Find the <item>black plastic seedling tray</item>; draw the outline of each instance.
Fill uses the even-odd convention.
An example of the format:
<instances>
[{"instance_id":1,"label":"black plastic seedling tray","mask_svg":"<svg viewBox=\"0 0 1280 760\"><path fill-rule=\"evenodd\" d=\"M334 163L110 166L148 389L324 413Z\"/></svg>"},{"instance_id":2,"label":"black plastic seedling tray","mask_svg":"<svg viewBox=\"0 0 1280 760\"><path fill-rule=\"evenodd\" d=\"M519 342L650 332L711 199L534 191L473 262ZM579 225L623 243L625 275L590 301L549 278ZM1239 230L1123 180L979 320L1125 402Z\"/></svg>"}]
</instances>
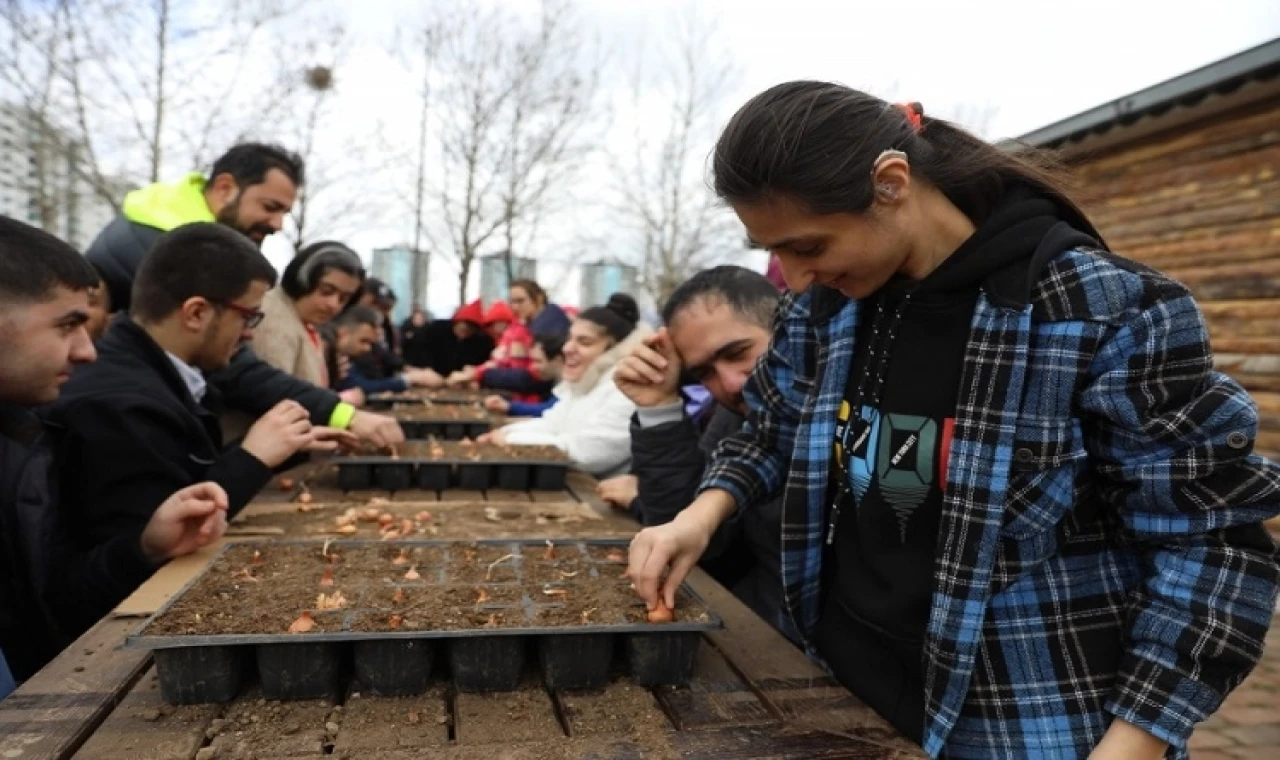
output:
<instances>
[{"instance_id":1,"label":"black plastic seedling tray","mask_svg":"<svg viewBox=\"0 0 1280 760\"><path fill-rule=\"evenodd\" d=\"M399 423L407 440L425 440L431 438L435 438L443 440L461 440L465 438L474 438L490 431L492 427L491 421L457 420L412 420L400 419Z\"/></svg>"},{"instance_id":2,"label":"black plastic seedling tray","mask_svg":"<svg viewBox=\"0 0 1280 760\"><path fill-rule=\"evenodd\" d=\"M417 565L422 578L412 583L380 577L361 565L335 566L362 579L341 584L352 604L337 611L306 611L341 623L316 633L205 634L149 634L149 628L215 569L225 574L227 564L215 560L125 641L127 647L153 649L163 699L174 705L230 701L255 674L266 699L328 699L341 692L351 675L371 693L402 696L424 694L437 671L447 671L456 689L466 692L514 690L527 667L536 666L550 689L600 688L608 683L615 660L622 660L634 681L645 686L685 684L691 676L702 632L723 627L721 619L685 584L680 595L701 608L694 619L661 624L630 622L625 616L578 625L539 625L539 615L565 606L560 597L542 596L549 588L616 590L621 566L590 551L626 546L625 540L569 540L556 543L556 562L571 562L574 579L546 583L545 541L486 540L469 543L442 541L397 542L396 549L436 548L439 566ZM387 617L398 612L390 600L396 589L411 586L426 595L434 587L443 599L450 590L484 588L506 591L502 600L475 606L476 615L499 613L511 619L499 627L464 627L445 630L393 630L374 632L355 630L352 625L363 616ZM466 551L500 550L512 572L495 581L451 576L450 569ZM349 552L376 551L388 545L372 541L329 541L328 547L346 557ZM322 553L322 542L288 541L262 546L263 557L270 563L272 547L305 547ZM471 556L466 567L471 571L486 563ZM220 574L209 582L224 585L230 576ZM224 547L222 555L243 545Z\"/></svg>"},{"instance_id":3,"label":"black plastic seedling tray","mask_svg":"<svg viewBox=\"0 0 1280 760\"><path fill-rule=\"evenodd\" d=\"M487 389L481 392L474 392L454 390L439 390L425 393L421 392L391 393L374 394L367 399L367 406L374 408L387 408L399 405L421 405L427 401L437 405L448 404L461 405L466 404L473 405L480 404L486 396L495 395L505 398L510 398L510 392Z\"/></svg>"},{"instance_id":4,"label":"black plastic seedling tray","mask_svg":"<svg viewBox=\"0 0 1280 760\"><path fill-rule=\"evenodd\" d=\"M494 488L512 490L560 490L564 488L570 462L517 460L501 461L478 461L459 457L435 459L404 457L394 458L383 456L356 456L337 460L339 488L346 490L380 489L396 491L409 489L442 490L457 488L468 490L483 490Z\"/></svg>"}]
</instances>

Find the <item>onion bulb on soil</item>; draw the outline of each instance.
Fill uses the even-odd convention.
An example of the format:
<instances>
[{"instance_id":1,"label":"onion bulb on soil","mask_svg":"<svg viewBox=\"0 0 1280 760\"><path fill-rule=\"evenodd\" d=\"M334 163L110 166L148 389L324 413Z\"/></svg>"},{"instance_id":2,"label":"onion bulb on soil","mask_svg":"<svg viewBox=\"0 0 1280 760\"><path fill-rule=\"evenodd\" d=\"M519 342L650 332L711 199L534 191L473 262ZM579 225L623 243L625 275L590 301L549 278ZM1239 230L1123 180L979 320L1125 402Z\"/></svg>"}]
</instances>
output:
<instances>
[{"instance_id":1,"label":"onion bulb on soil","mask_svg":"<svg viewBox=\"0 0 1280 760\"><path fill-rule=\"evenodd\" d=\"M303 633L308 632L314 629L316 624L314 619L309 612L305 611L288 627L288 633Z\"/></svg>"},{"instance_id":2,"label":"onion bulb on soil","mask_svg":"<svg viewBox=\"0 0 1280 760\"><path fill-rule=\"evenodd\" d=\"M659 598L655 607L647 612L647 618L650 623L668 623L674 621L674 614L672 609L668 607L663 599Z\"/></svg>"}]
</instances>

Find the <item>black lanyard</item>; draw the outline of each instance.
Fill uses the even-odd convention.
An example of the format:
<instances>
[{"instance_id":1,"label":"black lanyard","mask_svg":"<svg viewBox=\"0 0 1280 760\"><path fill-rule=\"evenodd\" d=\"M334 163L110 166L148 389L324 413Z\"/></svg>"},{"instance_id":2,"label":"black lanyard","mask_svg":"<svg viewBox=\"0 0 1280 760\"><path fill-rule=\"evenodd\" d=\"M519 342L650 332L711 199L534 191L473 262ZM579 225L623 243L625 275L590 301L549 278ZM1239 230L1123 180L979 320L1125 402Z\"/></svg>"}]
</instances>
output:
<instances>
[{"instance_id":1,"label":"black lanyard","mask_svg":"<svg viewBox=\"0 0 1280 760\"><path fill-rule=\"evenodd\" d=\"M847 433L841 438L848 440L853 435L851 445L842 445L841 456L836 459L839 481L839 491L830 506L825 544L833 544L842 501L847 497L856 501L856 496L849 487L852 454L864 446L872 428L872 424L861 415L864 402L873 407L878 406L883 395L892 347L900 327L903 316L914 292L909 290L888 318L886 314L885 297L882 293L877 300L876 313L872 322L872 334L869 341L866 365L858 380L851 406Z\"/></svg>"}]
</instances>

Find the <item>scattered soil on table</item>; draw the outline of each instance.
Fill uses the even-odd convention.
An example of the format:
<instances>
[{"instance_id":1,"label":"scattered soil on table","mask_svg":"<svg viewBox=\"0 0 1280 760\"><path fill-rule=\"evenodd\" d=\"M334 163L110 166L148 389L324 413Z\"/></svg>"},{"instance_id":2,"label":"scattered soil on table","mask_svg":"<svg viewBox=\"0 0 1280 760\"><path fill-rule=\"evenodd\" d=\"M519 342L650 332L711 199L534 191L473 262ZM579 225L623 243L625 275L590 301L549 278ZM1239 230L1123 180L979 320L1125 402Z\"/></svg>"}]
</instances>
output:
<instances>
[{"instance_id":1,"label":"scattered soil on table","mask_svg":"<svg viewBox=\"0 0 1280 760\"><path fill-rule=\"evenodd\" d=\"M346 702L333 756L337 757L364 760L375 750L416 749L448 745L449 717L444 689L434 686L425 695L409 697L388 697L363 695L358 692L352 694Z\"/></svg>"},{"instance_id":2,"label":"scattered soil on table","mask_svg":"<svg viewBox=\"0 0 1280 760\"><path fill-rule=\"evenodd\" d=\"M205 734L210 740L207 756L220 760L251 760L320 755L333 743L343 718L343 708L321 700L281 702L264 700L250 691L229 705L223 718L213 720Z\"/></svg>"},{"instance_id":3,"label":"scattered soil on table","mask_svg":"<svg viewBox=\"0 0 1280 760\"><path fill-rule=\"evenodd\" d=\"M604 689L561 693L561 701L571 733L576 737L605 736L632 736L643 746L659 746L671 730L670 723L650 692L646 689L626 681L616 681Z\"/></svg>"},{"instance_id":4,"label":"scattered soil on table","mask_svg":"<svg viewBox=\"0 0 1280 760\"><path fill-rule=\"evenodd\" d=\"M537 741L550 741L564 738L547 691L531 685L516 691L488 694L459 694L455 702L458 741L459 745L502 744ZM491 731L494 726L503 726L502 732Z\"/></svg>"}]
</instances>

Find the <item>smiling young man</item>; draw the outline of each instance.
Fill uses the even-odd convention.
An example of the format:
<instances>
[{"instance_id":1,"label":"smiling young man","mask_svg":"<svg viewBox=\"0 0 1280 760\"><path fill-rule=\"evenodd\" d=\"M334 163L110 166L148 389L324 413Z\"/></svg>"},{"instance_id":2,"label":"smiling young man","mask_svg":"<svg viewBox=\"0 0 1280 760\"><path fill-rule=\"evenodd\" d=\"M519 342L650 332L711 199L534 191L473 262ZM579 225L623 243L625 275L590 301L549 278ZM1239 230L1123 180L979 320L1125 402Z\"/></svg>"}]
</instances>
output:
<instances>
[{"instance_id":1,"label":"smiling young man","mask_svg":"<svg viewBox=\"0 0 1280 760\"><path fill-rule=\"evenodd\" d=\"M632 455L637 497L632 505L644 525L668 523L695 495L710 453L721 440L740 429L747 409L741 392L758 359L768 350L773 316L781 295L766 277L742 267L725 265L702 271L677 288L663 308L664 328L623 360L615 374L616 384L638 407L631 427ZM705 568L762 617L791 638L793 627L782 608L778 524L781 502L776 498L722 528L704 559ZM705 387L717 402L709 414L697 419L690 418L678 384L685 373Z\"/></svg>"},{"instance_id":2,"label":"smiling young man","mask_svg":"<svg viewBox=\"0 0 1280 760\"><path fill-rule=\"evenodd\" d=\"M120 215L105 227L84 254L101 273L114 309L129 311L133 281L142 260L161 235L185 224L215 222L242 235L255 246L260 246L267 236L279 231L304 182L304 165L300 156L274 145L255 143L237 144L216 160L208 177L200 173L189 174L177 183L156 183L127 195ZM227 366L209 376L208 381L221 392L227 408L256 418L281 401L290 398L308 409L315 424L343 428L379 446L403 442L403 433L393 418L357 410L327 389L296 378L265 363L248 346L239 349Z\"/></svg>"},{"instance_id":3,"label":"smiling young man","mask_svg":"<svg viewBox=\"0 0 1280 760\"><path fill-rule=\"evenodd\" d=\"M86 328L90 313L89 292L99 277L75 250L47 233L0 216L0 699L72 641L73 635L54 624L50 602L73 608L95 606L98 600L126 594L166 559L187 553L219 537L225 527L226 497L221 488L208 483L157 493L149 504L154 513L134 530L89 548L75 547L67 530L68 509L57 489L52 448L31 408L55 401L76 366L95 361L95 349Z\"/></svg>"},{"instance_id":4,"label":"smiling young man","mask_svg":"<svg viewBox=\"0 0 1280 760\"><path fill-rule=\"evenodd\" d=\"M143 261L134 284L130 314L117 316L98 345L99 361L75 374L47 418L57 437L63 491L75 508L75 535L83 546L97 546L135 530L147 520L160 495L202 479L218 483L226 492L231 517L270 480L273 470L299 451L332 447L332 430L311 426L306 410L293 401L282 401L255 422L241 441L225 447L218 422L222 398L203 376L224 367L262 319L261 300L275 281L275 270L248 239L221 225L203 223L183 226L163 236ZM75 629L92 622L120 599L104 599L98 608L65 611L64 626Z\"/></svg>"}]
</instances>

